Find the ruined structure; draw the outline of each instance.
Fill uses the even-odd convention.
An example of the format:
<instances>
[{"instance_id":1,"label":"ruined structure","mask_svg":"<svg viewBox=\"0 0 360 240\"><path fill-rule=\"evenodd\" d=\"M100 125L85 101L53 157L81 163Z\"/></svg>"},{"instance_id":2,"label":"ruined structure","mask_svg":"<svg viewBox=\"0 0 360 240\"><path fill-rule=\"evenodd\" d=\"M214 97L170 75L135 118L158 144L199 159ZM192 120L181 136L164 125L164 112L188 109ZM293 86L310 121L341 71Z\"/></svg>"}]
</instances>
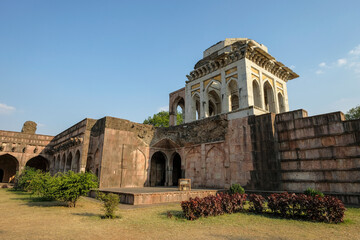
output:
<instances>
[{"instance_id":1,"label":"ruined structure","mask_svg":"<svg viewBox=\"0 0 360 240\"><path fill-rule=\"evenodd\" d=\"M15 171L20 170L26 165L49 171L53 174L70 170L77 172L82 171L91 171L98 175L101 188L137 187L152 186L175 186L181 177L190 178L194 187L217 188L226 188L235 183L241 183L247 190L270 191L286 191L302 192L309 186L340 197L347 203L360 204L360 120L345 121L344 115L340 112L308 117L305 110L289 111L287 91L287 82L299 76L269 54L265 46L247 38L235 38L222 41L204 51L203 59L197 62L194 68L187 77L186 86L169 95L170 128L157 128L116 118L107 117L97 120L87 118L54 137L27 133L0 131L0 180L4 182L11 181ZM177 125L176 114L178 106L183 109L185 124Z\"/></svg>"}]
</instances>

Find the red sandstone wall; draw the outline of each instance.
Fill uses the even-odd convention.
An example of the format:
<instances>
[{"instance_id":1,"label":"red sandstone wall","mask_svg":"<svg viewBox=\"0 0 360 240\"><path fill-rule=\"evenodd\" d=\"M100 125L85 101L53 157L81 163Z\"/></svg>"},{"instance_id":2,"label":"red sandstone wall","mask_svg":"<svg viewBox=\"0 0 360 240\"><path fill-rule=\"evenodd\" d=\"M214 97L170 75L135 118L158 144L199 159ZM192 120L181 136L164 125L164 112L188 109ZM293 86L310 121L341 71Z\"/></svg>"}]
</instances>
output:
<instances>
[{"instance_id":1,"label":"red sandstone wall","mask_svg":"<svg viewBox=\"0 0 360 240\"><path fill-rule=\"evenodd\" d=\"M149 148L138 138L136 133L127 131L106 128L105 130L103 143L101 163L101 172L100 187L106 188L111 187L144 187L147 179L149 164Z\"/></svg>"},{"instance_id":2,"label":"red sandstone wall","mask_svg":"<svg viewBox=\"0 0 360 240\"><path fill-rule=\"evenodd\" d=\"M307 117L307 113L300 109L299 111L291 112L278 115L276 119L276 126L278 134L279 144L279 150L281 162L283 189L290 191L303 191L309 187L315 188L325 192L340 193L350 193L348 194L360 193L360 120L344 121L344 115L340 112L332 113L311 117Z\"/></svg>"}]
</instances>

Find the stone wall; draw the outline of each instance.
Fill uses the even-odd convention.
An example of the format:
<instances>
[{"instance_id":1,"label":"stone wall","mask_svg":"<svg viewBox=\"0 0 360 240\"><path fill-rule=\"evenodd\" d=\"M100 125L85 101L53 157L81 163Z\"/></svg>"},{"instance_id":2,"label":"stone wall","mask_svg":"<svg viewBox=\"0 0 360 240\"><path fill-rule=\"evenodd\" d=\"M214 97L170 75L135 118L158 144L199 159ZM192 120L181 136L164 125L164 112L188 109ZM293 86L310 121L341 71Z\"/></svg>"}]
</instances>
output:
<instances>
[{"instance_id":1,"label":"stone wall","mask_svg":"<svg viewBox=\"0 0 360 240\"><path fill-rule=\"evenodd\" d=\"M109 117L105 117L97 121L91 130L91 134L89 150L89 156L94 158L95 169L99 169L100 188L117 187L144 187L148 179L149 165L149 144L152 138L154 129L152 126L135 123L127 120Z\"/></svg>"},{"instance_id":2,"label":"stone wall","mask_svg":"<svg viewBox=\"0 0 360 240\"><path fill-rule=\"evenodd\" d=\"M333 193L353 195L360 194L360 120L345 121L344 114L340 112L331 113L317 116L307 117L307 112L303 110L280 114L276 116L276 128L278 133L279 145L279 157L281 164L282 189L289 191L303 191L309 187L317 189L327 193ZM359 196L353 202L359 204Z\"/></svg>"},{"instance_id":3,"label":"stone wall","mask_svg":"<svg viewBox=\"0 0 360 240\"><path fill-rule=\"evenodd\" d=\"M53 138L53 136L34 134L24 133L20 132L4 131L0 131L0 169L3 175L1 181L5 182L12 181L16 171L21 171L26 165L30 161L40 156L43 161L44 165L46 165L44 170L48 170L52 168L51 162L52 156L51 151L51 141Z\"/></svg>"}]
</instances>

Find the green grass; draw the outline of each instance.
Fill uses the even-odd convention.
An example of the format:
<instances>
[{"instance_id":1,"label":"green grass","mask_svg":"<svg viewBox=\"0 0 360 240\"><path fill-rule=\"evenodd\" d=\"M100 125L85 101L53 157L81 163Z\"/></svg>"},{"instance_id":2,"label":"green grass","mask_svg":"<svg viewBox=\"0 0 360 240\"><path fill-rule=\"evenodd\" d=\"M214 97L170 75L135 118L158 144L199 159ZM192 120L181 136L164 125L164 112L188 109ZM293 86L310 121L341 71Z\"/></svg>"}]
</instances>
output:
<instances>
[{"instance_id":1,"label":"green grass","mask_svg":"<svg viewBox=\"0 0 360 240\"><path fill-rule=\"evenodd\" d=\"M16 192L5 189L0 189L0 211L1 215L0 228L0 239L172 239L298 239L360 239L360 208L347 208L345 222L341 224L331 224L282 219L269 216L264 216L247 213L240 213L199 219L195 221L189 221L183 218L179 203L139 207L135 207L127 205L121 205L117 214L122 218L112 219L102 219L101 205L98 201L87 198L81 198L76 208L69 208L58 202L50 202L30 197L29 193ZM168 211L174 216L168 219Z\"/></svg>"}]
</instances>

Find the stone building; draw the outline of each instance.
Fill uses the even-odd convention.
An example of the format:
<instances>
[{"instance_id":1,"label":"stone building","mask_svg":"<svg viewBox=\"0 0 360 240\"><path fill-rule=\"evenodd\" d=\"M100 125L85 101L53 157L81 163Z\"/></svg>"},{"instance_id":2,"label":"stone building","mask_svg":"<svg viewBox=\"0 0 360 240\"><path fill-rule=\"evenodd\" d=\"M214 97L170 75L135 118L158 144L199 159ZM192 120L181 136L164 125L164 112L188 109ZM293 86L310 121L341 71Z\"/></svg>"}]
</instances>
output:
<instances>
[{"instance_id":1,"label":"stone building","mask_svg":"<svg viewBox=\"0 0 360 240\"><path fill-rule=\"evenodd\" d=\"M0 131L0 180L4 182L11 181L16 171L27 165L55 173L69 171L91 171L98 175L101 188L137 187L152 186L176 186L180 177L191 178L193 187L226 188L235 183L239 183L250 191L280 191L284 190L298 192L310 187L339 196L348 203L360 204L360 120L345 121L344 115L340 112L309 117L304 109L289 112L287 89L287 82L299 76L269 54L265 46L247 38L235 38L222 41L205 50L202 58L188 75L185 87L169 94L170 128L155 128L151 126L111 117L106 117L97 120L87 118L53 137L31 133L23 133ZM177 107L182 107L185 124L176 124Z\"/></svg>"}]
</instances>

